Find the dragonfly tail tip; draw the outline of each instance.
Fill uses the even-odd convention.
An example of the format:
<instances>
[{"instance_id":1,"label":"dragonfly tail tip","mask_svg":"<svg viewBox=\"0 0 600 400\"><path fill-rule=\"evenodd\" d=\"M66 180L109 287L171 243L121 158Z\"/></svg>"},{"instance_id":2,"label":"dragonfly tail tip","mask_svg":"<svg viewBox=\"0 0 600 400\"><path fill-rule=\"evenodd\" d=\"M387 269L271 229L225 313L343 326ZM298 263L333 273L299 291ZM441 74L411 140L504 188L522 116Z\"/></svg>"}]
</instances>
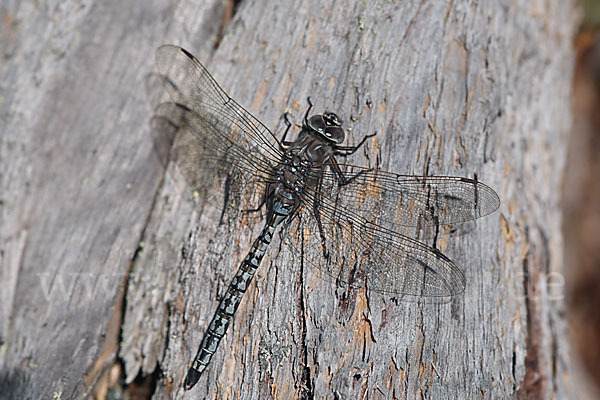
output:
<instances>
[{"instance_id":1,"label":"dragonfly tail tip","mask_svg":"<svg viewBox=\"0 0 600 400\"><path fill-rule=\"evenodd\" d=\"M185 380L184 387L185 390L189 390L196 384L199 379L201 374L199 372L192 368L190 368L187 375Z\"/></svg>"}]
</instances>

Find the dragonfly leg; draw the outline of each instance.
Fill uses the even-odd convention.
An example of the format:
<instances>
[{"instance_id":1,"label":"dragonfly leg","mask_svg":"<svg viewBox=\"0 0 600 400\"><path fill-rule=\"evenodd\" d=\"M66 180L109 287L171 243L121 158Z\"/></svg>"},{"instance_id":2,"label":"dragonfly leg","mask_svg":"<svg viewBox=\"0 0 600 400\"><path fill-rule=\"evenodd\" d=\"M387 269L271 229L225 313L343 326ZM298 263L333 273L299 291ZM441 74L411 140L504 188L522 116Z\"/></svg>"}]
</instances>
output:
<instances>
[{"instance_id":1,"label":"dragonfly leg","mask_svg":"<svg viewBox=\"0 0 600 400\"><path fill-rule=\"evenodd\" d=\"M359 144L355 146L336 146L334 153L334 155L342 156L346 156L350 155L354 153L361 147L362 147L367 139L376 135L376 133L368 135L365 135Z\"/></svg>"},{"instance_id":2,"label":"dragonfly leg","mask_svg":"<svg viewBox=\"0 0 600 400\"><path fill-rule=\"evenodd\" d=\"M344 176L343 175L344 181L340 182L340 186L344 186L349 184L353 182L353 181L364 173L370 170L363 170L354 175L349 178L347 178Z\"/></svg>"},{"instance_id":3,"label":"dragonfly leg","mask_svg":"<svg viewBox=\"0 0 600 400\"><path fill-rule=\"evenodd\" d=\"M304 118L304 125L307 126L308 126L308 117L309 113L313 106L313 104L310 97L311 96L307 97L307 101L309 106L306 111Z\"/></svg>"},{"instance_id":4,"label":"dragonfly leg","mask_svg":"<svg viewBox=\"0 0 600 400\"><path fill-rule=\"evenodd\" d=\"M252 213L259 212L265 204L266 200L266 199L264 196L257 208L253 209L243 209L242 212L247 213Z\"/></svg>"},{"instance_id":5,"label":"dragonfly leg","mask_svg":"<svg viewBox=\"0 0 600 400\"><path fill-rule=\"evenodd\" d=\"M281 141L281 145L285 146L289 146L293 144L295 142L291 141L286 141L286 137L290 129L293 124L292 123L289 119L289 114L290 113L286 112L283 115L284 121L286 125L286 129L282 137ZM309 105L309 106L306 111L304 118L304 124L307 125L308 117L309 113L313 106L313 104L310 97L307 97L307 101Z\"/></svg>"},{"instance_id":6,"label":"dragonfly leg","mask_svg":"<svg viewBox=\"0 0 600 400\"><path fill-rule=\"evenodd\" d=\"M293 124L292 123L289 119L289 114L290 113L286 112L283 114L283 118L286 125L287 126L285 131L281 139L281 144L284 146L289 146L293 144L294 143L290 141L286 141L286 137L288 133L288 132ZM284 150L283 147L282 150Z\"/></svg>"},{"instance_id":7,"label":"dragonfly leg","mask_svg":"<svg viewBox=\"0 0 600 400\"><path fill-rule=\"evenodd\" d=\"M357 178L366 172L371 171L371 169L365 169L350 177L346 177L340 168L337 162L332 155L330 158L330 166L333 170L337 177L339 186L342 187L351 183Z\"/></svg>"}]
</instances>

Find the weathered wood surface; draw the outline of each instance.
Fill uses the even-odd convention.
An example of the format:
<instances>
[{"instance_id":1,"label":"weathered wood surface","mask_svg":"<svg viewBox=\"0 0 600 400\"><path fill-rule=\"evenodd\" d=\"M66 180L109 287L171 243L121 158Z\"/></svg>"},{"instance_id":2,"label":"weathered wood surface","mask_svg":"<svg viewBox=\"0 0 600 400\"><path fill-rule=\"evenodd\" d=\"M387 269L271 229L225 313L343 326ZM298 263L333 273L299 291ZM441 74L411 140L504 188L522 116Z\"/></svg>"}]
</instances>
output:
<instances>
[{"instance_id":1,"label":"weathered wood surface","mask_svg":"<svg viewBox=\"0 0 600 400\"><path fill-rule=\"evenodd\" d=\"M152 70L153 51L160 43L180 43L204 61L224 88L272 129L282 130L280 115L288 106L298 119L310 94L316 102L316 110L335 109L347 123L351 144L367 133L379 133L351 162L381 166L394 172L476 176L497 190L503 203L499 212L478 222L474 232L450 239L442 248L467 274L465 297L443 306L406 304L372 293L358 292L345 299L332 283L316 280L310 268L301 269L277 235L217 354L191 395L201 398L443 398L570 397L569 360L562 303L544 292L545 278L562 270L559 187L570 120L569 101L572 60L572 11L569 2L392 2L242 1L218 48L213 51L223 11L221 2L170 4L159 0L138 5L114 1L41 5L14 2L2 5L2 135L0 139L0 294L1 392L25 398L83 396L105 368L120 358L127 382L161 368L155 398L183 396L181 384L217 302L261 225L259 215L228 219L219 226L220 207L193 195L173 165L164 174L152 151L148 121L152 112L144 91L144 75ZM66 285L76 276L70 295L45 297L43 287L64 280ZM93 293L84 282L107 284ZM125 305L120 304L121 282L126 282Z\"/></svg>"},{"instance_id":2,"label":"weathered wood surface","mask_svg":"<svg viewBox=\"0 0 600 400\"><path fill-rule=\"evenodd\" d=\"M149 122L152 110L145 95L144 75L153 70L153 50L165 41L183 37L189 29L204 37L218 31L221 7L218 1L199 8L181 2L179 10L166 1L133 2L107 1L86 2L78 1L23 2L1 1L0 6L0 85L0 398L51 398L55 394L61 398L79 398L106 367L115 362L118 347L121 306L118 301L162 176L162 167L153 153ZM182 12L190 19L174 24L172 18L183 18ZM193 48L204 40L183 42Z\"/></svg>"}]
</instances>

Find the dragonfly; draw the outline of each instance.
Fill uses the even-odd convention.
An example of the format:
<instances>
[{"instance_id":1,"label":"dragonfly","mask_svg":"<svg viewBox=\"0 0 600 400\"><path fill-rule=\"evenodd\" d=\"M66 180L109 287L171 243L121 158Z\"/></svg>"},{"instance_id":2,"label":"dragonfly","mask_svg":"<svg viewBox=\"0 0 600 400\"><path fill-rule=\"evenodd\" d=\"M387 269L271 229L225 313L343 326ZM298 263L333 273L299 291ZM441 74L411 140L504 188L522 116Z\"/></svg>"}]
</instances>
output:
<instances>
[{"instance_id":1,"label":"dragonfly","mask_svg":"<svg viewBox=\"0 0 600 400\"><path fill-rule=\"evenodd\" d=\"M154 120L175 127L169 154L193 186L205 184L217 175L226 179L228 189L233 193L259 194L261 200L254 212L265 208L264 227L256 238L220 301L198 349L184 382L184 389L189 390L196 384L215 353L279 226L283 224L291 246L297 249L305 264L313 266L327 278L347 287L365 287L376 292L408 299L415 298L450 299L465 292L465 274L439 250L403 233L407 227L432 228L437 233L441 227L473 220L488 215L499 208L500 200L495 191L478 180L464 177L403 175L378 169L353 165L338 161L356 153L372 135L365 135L356 146L344 145L346 135L341 118L334 112L310 115L313 105L310 99L299 132L294 140L287 140L292 125L286 113L284 120L287 126L281 138L276 137L268 128L227 94L199 61L185 49L171 44L157 48L155 59L159 74L171 100L156 107Z\"/></svg>"}]
</instances>

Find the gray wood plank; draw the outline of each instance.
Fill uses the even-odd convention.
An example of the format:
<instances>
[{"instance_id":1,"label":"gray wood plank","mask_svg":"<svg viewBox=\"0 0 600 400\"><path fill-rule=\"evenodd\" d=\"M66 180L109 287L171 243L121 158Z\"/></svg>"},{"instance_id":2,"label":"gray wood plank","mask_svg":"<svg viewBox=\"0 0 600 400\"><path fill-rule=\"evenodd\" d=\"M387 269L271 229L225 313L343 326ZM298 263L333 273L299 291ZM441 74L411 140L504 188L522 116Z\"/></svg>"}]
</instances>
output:
<instances>
[{"instance_id":1,"label":"gray wood plank","mask_svg":"<svg viewBox=\"0 0 600 400\"><path fill-rule=\"evenodd\" d=\"M298 120L305 107L304 98L309 94L316 100L316 110L333 109L349 122L350 141L355 143L366 133L379 132L367 151L352 158L352 162L372 165L379 159L383 167L396 172L474 176L498 189L503 202L500 212L479 222L474 233L451 239L441 247L466 273L468 285L464 299L442 307L405 304L371 293L354 293L347 299L331 284L314 278L314 273L297 265L284 238L275 240L213 361L194 390L196 396L220 398L370 398L503 398L511 396L567 397L568 353L561 302L544 293L545 281L561 271L559 188L569 116L568 106L572 63L570 7L555 1L550 8L524 2L488 4L367 2L341 6L334 2L280 2L271 7L262 1L243 2L208 67L227 91L275 131L282 131L280 116L287 106ZM221 201L207 202L179 190L183 178L172 167L152 215L146 245L133 269L139 271L129 287L141 295L128 302L124 328L125 345L121 350L129 379L152 371L158 359L166 377L156 396L183 396L182 381L218 301L261 226L260 218L233 218L218 227ZM216 182L210 190L220 192L223 182ZM151 298L141 294L156 290Z\"/></svg>"},{"instance_id":2,"label":"gray wood plank","mask_svg":"<svg viewBox=\"0 0 600 400\"><path fill-rule=\"evenodd\" d=\"M0 397L17 398L78 398L97 378L96 374L115 362L119 340L119 329L109 331L109 322L123 310L118 300L129 271L131 260L141 237L164 170L153 152L148 122L152 113L144 88L144 75L153 70L153 51L166 37L165 30L172 21L164 16L182 15L199 18L170 31L173 41L189 28L214 37L220 20L213 17L222 7L208 3L192 10L189 3L178 8L164 1L137 3L114 1L75 1L27 2L2 2L0 116L0 270L1 285L0 330ZM183 43L194 45L192 40Z\"/></svg>"},{"instance_id":3,"label":"gray wood plank","mask_svg":"<svg viewBox=\"0 0 600 400\"><path fill-rule=\"evenodd\" d=\"M476 176L499 192L503 205L497 213L478 222L474 231L439 244L442 250L464 270L468 283L464 297L447 305L418 305L363 291L345 294L300 265L281 235L277 235L220 348L192 395L201 398L442 398L571 397L573 389L568 384L570 368L564 313L559 288L543 293L562 270L559 191L570 119L569 101L573 56L571 42L574 20L569 2L426 2L242 1L218 48L212 53L223 7L221 2L166 2L157 0L143 4L116 2L4 3L1 7L5 29L1 34L0 237L0 387L25 398L81 396L116 359L123 363L126 382L161 369L155 397L182 398L182 382L218 300L262 225L260 215L240 215L229 207L225 223L220 225L222 182L214 182L210 201L191 191L173 164L164 173L152 150L148 120L152 110L144 93L144 76L152 67L153 50L161 43L181 44L203 61L229 94L275 131L282 132L281 113L287 108L298 121L305 108L305 96L312 95L318 112L328 108L339 113L346 122L350 143L357 143L366 132L379 134L348 161L404 173ZM61 280L74 288L64 298L57 283ZM54 295L45 296L44 288L55 287Z\"/></svg>"}]
</instances>

